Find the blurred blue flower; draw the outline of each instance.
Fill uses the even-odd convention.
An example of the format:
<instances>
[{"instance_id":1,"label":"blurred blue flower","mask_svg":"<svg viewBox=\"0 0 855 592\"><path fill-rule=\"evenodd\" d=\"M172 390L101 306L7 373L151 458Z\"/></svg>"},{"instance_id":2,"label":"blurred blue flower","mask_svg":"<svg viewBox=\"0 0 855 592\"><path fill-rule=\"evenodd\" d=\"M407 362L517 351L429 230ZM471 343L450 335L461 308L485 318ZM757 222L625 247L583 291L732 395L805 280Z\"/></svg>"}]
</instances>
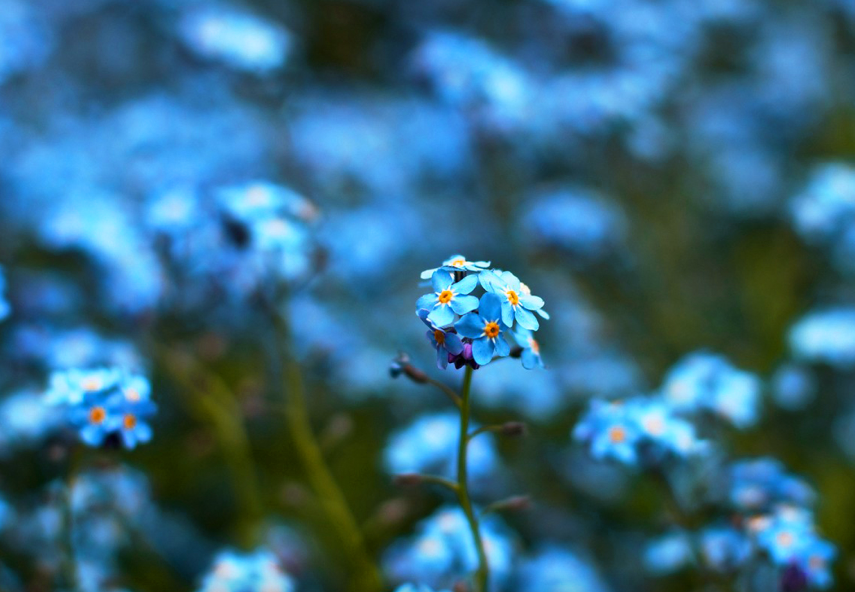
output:
<instances>
[{"instance_id":1,"label":"blurred blue flower","mask_svg":"<svg viewBox=\"0 0 855 592\"><path fill-rule=\"evenodd\" d=\"M630 416L622 403L609 403L598 400L593 400L589 409L582 417L572 431L573 439L589 446L592 456L598 460L613 459L628 465L634 465L638 460L637 444L641 438L641 433L633 417Z\"/></svg>"},{"instance_id":2,"label":"blurred blue flower","mask_svg":"<svg viewBox=\"0 0 855 592\"><path fill-rule=\"evenodd\" d=\"M609 588L597 572L593 565L574 552L555 545L546 545L535 553L532 557L525 560L518 569L515 589L535 592L607 592Z\"/></svg>"},{"instance_id":3,"label":"blurred blue flower","mask_svg":"<svg viewBox=\"0 0 855 592\"><path fill-rule=\"evenodd\" d=\"M699 535L699 545L705 563L713 569L725 573L732 572L742 566L750 558L752 551L752 544L750 539L740 530L728 525L715 525L704 528Z\"/></svg>"},{"instance_id":4,"label":"blurred blue flower","mask_svg":"<svg viewBox=\"0 0 855 592\"><path fill-rule=\"evenodd\" d=\"M486 293L481 298L478 304L478 311L465 314L455 325L455 330L462 336L472 340L472 354L475 362L480 365L490 364L495 354L500 357L507 356L510 351L510 347L503 335L508 328L502 320L502 305L499 297L492 293Z\"/></svg>"},{"instance_id":5,"label":"blurred blue flower","mask_svg":"<svg viewBox=\"0 0 855 592\"><path fill-rule=\"evenodd\" d=\"M585 189L575 188L543 192L526 201L521 220L527 242L533 245L566 250L574 255L589 259L599 259L624 243L627 231L627 220L617 205L596 193Z\"/></svg>"},{"instance_id":6,"label":"blurred blue flower","mask_svg":"<svg viewBox=\"0 0 855 592\"><path fill-rule=\"evenodd\" d=\"M384 465L391 474L416 473L434 474L456 480L458 443L460 424L459 416L453 412L422 416L409 426L393 433L384 451ZM482 483L494 475L501 465L492 434L482 434L470 442L468 452L468 474L475 484Z\"/></svg>"},{"instance_id":7,"label":"blurred blue flower","mask_svg":"<svg viewBox=\"0 0 855 592\"><path fill-rule=\"evenodd\" d=\"M455 582L476 570L478 565L477 552L464 513L458 508L441 508L435 514L418 524L415 536L408 540L396 542L387 552L383 562L384 567L393 582L417 581L437 589L451 587ZM516 562L517 555L514 542L506 531L504 524L493 514L481 519L481 533L491 569L491 591L503 590L508 583Z\"/></svg>"},{"instance_id":8,"label":"blurred blue flower","mask_svg":"<svg viewBox=\"0 0 855 592\"><path fill-rule=\"evenodd\" d=\"M6 282L5 277L4 270L2 266L0 266L0 322L4 319L9 315L10 311L10 305L5 299Z\"/></svg>"},{"instance_id":9,"label":"blurred blue flower","mask_svg":"<svg viewBox=\"0 0 855 592\"><path fill-rule=\"evenodd\" d=\"M803 480L787 474L781 462L771 458L765 457L734 462L728 469L725 483L728 489L728 500L733 507L744 512L756 512L770 509L773 505L781 503L794 504L798 506L808 506L813 503L815 496L814 492Z\"/></svg>"},{"instance_id":10,"label":"blurred blue flower","mask_svg":"<svg viewBox=\"0 0 855 592\"><path fill-rule=\"evenodd\" d=\"M191 5L181 17L178 26L180 36L190 49L203 58L220 61L233 68L259 74L266 74L283 66L288 59L293 42L290 34L282 27L267 20L225 5Z\"/></svg>"},{"instance_id":11,"label":"blurred blue flower","mask_svg":"<svg viewBox=\"0 0 855 592\"><path fill-rule=\"evenodd\" d=\"M797 364L789 363L781 366L776 370L772 378L772 394L777 404L782 408L793 411L803 409L814 399L817 389L816 379L808 368Z\"/></svg>"},{"instance_id":12,"label":"blurred blue flower","mask_svg":"<svg viewBox=\"0 0 855 592\"><path fill-rule=\"evenodd\" d=\"M729 421L738 428L743 428L753 425L758 420L761 392L761 384L759 379L752 374L735 368L722 356L701 351L690 354L681 359L667 374L661 389L662 395L675 409L687 412L707 410Z\"/></svg>"},{"instance_id":13,"label":"blurred blue flower","mask_svg":"<svg viewBox=\"0 0 855 592\"><path fill-rule=\"evenodd\" d=\"M142 376L127 373L115 368L102 368L91 370L72 369L53 373L50 379L50 387L45 396L45 404L57 406L64 410L68 422L77 428L81 439L90 446L101 446L110 435L118 436L125 448L132 449L139 443L146 443L151 439L152 430L145 420L156 412L156 406L150 399L150 389L148 381Z\"/></svg>"},{"instance_id":14,"label":"blurred blue flower","mask_svg":"<svg viewBox=\"0 0 855 592\"><path fill-rule=\"evenodd\" d=\"M535 339L532 331L521 326L517 326L513 331L514 339L522 349L521 358L523 367L527 369L541 368L545 367L540 354L540 345Z\"/></svg>"},{"instance_id":15,"label":"blurred blue flower","mask_svg":"<svg viewBox=\"0 0 855 592\"><path fill-rule=\"evenodd\" d=\"M430 311L426 319L439 327L445 327L453 323L456 315L463 315L478 308L479 302L477 297L469 295L478 284L478 275L468 275L455 283L453 274L439 269L431 276L431 283L434 293L425 295L419 298L416 304L417 310L422 309Z\"/></svg>"},{"instance_id":16,"label":"blurred blue flower","mask_svg":"<svg viewBox=\"0 0 855 592\"><path fill-rule=\"evenodd\" d=\"M647 570L657 575L662 575L676 572L691 562L693 558L692 544L686 532L677 531L658 538L648 543L644 552L644 564Z\"/></svg>"},{"instance_id":17,"label":"blurred blue flower","mask_svg":"<svg viewBox=\"0 0 855 592\"><path fill-rule=\"evenodd\" d=\"M797 358L810 362L818 362L845 369L855 365L855 307L836 307L810 312L798 320L790 329L788 338L790 347Z\"/></svg>"},{"instance_id":18,"label":"blurred blue flower","mask_svg":"<svg viewBox=\"0 0 855 592\"><path fill-rule=\"evenodd\" d=\"M217 555L209 572L204 578L198 592L253 592L257 591L282 592L293 592L295 588L295 581L282 568L273 554L265 548L259 548L252 552L246 553L230 550L224 550Z\"/></svg>"}]
</instances>

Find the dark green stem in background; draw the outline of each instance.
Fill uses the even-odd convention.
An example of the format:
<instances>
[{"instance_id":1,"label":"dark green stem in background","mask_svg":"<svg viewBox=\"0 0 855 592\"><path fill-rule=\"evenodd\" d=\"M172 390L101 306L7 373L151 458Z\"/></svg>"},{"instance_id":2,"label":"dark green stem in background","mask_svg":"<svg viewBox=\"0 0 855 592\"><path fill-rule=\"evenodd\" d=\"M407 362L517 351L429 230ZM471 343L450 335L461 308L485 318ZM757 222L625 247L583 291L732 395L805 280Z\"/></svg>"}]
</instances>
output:
<instances>
[{"instance_id":1,"label":"dark green stem in background","mask_svg":"<svg viewBox=\"0 0 855 592\"><path fill-rule=\"evenodd\" d=\"M474 511L468 490L467 457L469 438L470 408L470 394L473 371L467 364L461 393L460 418L460 429L457 464L457 493L459 502L468 522L477 551L479 566L475 574L475 592L488 592L489 566L480 530L478 519Z\"/></svg>"},{"instance_id":2,"label":"dark green stem in background","mask_svg":"<svg viewBox=\"0 0 855 592\"><path fill-rule=\"evenodd\" d=\"M297 455L301 460L309 483L325 513L330 526L335 529L348 560L351 574L348 580L348 589L357 592L380 592L383 588L381 575L366 549L362 534L342 492L327 466L320 447L313 433L307 408L301 370L293 353L290 330L286 320L278 311L272 311L276 327L284 373L285 414Z\"/></svg>"}]
</instances>

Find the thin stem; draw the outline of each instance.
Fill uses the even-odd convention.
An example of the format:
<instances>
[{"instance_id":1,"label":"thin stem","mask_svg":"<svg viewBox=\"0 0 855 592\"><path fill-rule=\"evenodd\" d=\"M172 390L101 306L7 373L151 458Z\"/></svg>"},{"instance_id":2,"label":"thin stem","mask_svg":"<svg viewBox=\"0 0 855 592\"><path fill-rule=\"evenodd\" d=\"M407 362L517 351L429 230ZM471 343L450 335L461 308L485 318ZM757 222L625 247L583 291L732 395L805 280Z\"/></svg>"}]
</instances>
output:
<instances>
[{"instance_id":1,"label":"thin stem","mask_svg":"<svg viewBox=\"0 0 855 592\"><path fill-rule=\"evenodd\" d=\"M488 592L489 566L480 530L478 519L474 511L468 490L467 457L469 438L470 406L470 394L473 371L467 364L461 393L460 422L460 429L457 464L457 491L459 502L468 522L473 538L478 556L479 566L475 574L475 592Z\"/></svg>"},{"instance_id":2,"label":"thin stem","mask_svg":"<svg viewBox=\"0 0 855 592\"><path fill-rule=\"evenodd\" d=\"M242 420L241 410L234 394L225 382L217 376L207 371L191 356L187 355L180 358L164 351L159 357L164 367L181 386L192 392L193 396L187 398L193 413L199 418L212 424L227 465L232 475L231 482L241 513L245 519L241 524L239 536L243 545L250 546L256 543L257 528L263 516L263 509L256 476L249 438Z\"/></svg>"},{"instance_id":3,"label":"thin stem","mask_svg":"<svg viewBox=\"0 0 855 592\"><path fill-rule=\"evenodd\" d=\"M431 378L427 378L427 382L437 388L445 394L459 410L462 404L459 396L449 387L443 383L439 381L435 380Z\"/></svg>"},{"instance_id":4,"label":"thin stem","mask_svg":"<svg viewBox=\"0 0 855 592\"><path fill-rule=\"evenodd\" d=\"M296 451L302 462L310 485L317 496L331 526L336 529L349 561L353 574L349 581L349 589L358 592L379 592L384 589L380 573L366 549L362 534L342 492L328 468L319 445L313 434L306 404L301 370L292 352L290 330L283 315L274 310L273 315L284 368L285 413Z\"/></svg>"}]
</instances>

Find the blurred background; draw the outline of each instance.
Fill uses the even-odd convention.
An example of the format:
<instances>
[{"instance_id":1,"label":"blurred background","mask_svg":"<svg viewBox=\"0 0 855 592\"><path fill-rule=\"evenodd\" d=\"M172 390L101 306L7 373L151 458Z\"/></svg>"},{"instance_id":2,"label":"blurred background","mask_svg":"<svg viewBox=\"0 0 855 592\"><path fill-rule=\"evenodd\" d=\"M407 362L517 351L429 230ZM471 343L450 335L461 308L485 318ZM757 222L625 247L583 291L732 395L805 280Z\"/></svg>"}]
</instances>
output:
<instances>
[{"instance_id":1,"label":"blurred background","mask_svg":"<svg viewBox=\"0 0 855 592\"><path fill-rule=\"evenodd\" d=\"M336 531L318 511L284 413L283 366L268 312L272 301L286 309L315 436L389 588L419 578L438 589L465 575L466 567L408 547L431 516L454 501L433 488L398 488L391 475L427 445L402 435L410 426L443 421L451 407L439 391L388 374L399 350L435 378L457 389L462 372L438 369L413 306L424 290L419 274L457 253L511 270L543 298L552 317L538 333L545 369L526 370L510 359L475 372L473 413L480 424L520 420L530 425L527 438L487 440L476 480L479 503L523 493L532 496L534 508L502 517L501 540L508 550L495 590L577 590L537 583L549 564L569 569L579 590L736 590L736 584L712 583L680 560L652 561L643 549L674 529L656 482L639 470L593 460L569 434L590 401L659 392L684 356L702 352L753 378L737 425L699 425L723 458L773 457L814 489L817 530L837 547L833 589L850 589L855 581L855 472L855 4L850 0L256 0L0 0L0 348L0 590L52 590L62 560L62 506L54 492L71 471L111 470L110 485L93 473L91 487L110 491L78 521L93 520L81 590L196 591L220 549L266 547L296 580L298 590L346 590L349 571ZM151 442L133 450L75 453L57 410L42 403L52 372L115 365L148 377L157 406ZM274 202L281 205L274 216L252 208Z\"/></svg>"}]
</instances>

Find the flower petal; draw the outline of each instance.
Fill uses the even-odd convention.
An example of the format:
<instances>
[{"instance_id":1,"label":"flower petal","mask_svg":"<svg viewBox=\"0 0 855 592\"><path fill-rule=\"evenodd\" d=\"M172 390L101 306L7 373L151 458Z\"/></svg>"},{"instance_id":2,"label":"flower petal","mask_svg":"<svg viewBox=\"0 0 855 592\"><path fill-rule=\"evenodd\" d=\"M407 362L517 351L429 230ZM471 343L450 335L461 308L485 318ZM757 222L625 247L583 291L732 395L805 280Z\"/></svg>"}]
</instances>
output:
<instances>
[{"instance_id":1,"label":"flower petal","mask_svg":"<svg viewBox=\"0 0 855 592\"><path fill-rule=\"evenodd\" d=\"M473 340L472 347L473 357L476 363L480 365L487 365L493 358L494 345L489 339L484 338Z\"/></svg>"},{"instance_id":2,"label":"flower petal","mask_svg":"<svg viewBox=\"0 0 855 592\"><path fill-rule=\"evenodd\" d=\"M547 320L549 320L550 316L547 312L542 309L538 309L534 311L538 314L538 315Z\"/></svg>"},{"instance_id":3,"label":"flower petal","mask_svg":"<svg viewBox=\"0 0 855 592\"><path fill-rule=\"evenodd\" d=\"M455 316L450 306L446 305L438 305L428 316L428 320L435 324L438 327L444 327L453 323Z\"/></svg>"},{"instance_id":4,"label":"flower petal","mask_svg":"<svg viewBox=\"0 0 855 592\"><path fill-rule=\"evenodd\" d=\"M417 301L416 305L417 311L420 309L427 309L428 311L434 308L434 307L438 301L437 295L432 293L430 294L426 294L420 297Z\"/></svg>"},{"instance_id":5,"label":"flower petal","mask_svg":"<svg viewBox=\"0 0 855 592\"><path fill-rule=\"evenodd\" d=\"M539 328L539 323L535 315L531 312L521 307L517 307L515 313L516 321L524 328L535 331Z\"/></svg>"},{"instance_id":6,"label":"flower petal","mask_svg":"<svg viewBox=\"0 0 855 592\"><path fill-rule=\"evenodd\" d=\"M520 304L527 309L532 310L536 310L541 308L544 306L544 302L542 298L536 296L525 294L520 294L519 296Z\"/></svg>"},{"instance_id":7,"label":"flower petal","mask_svg":"<svg viewBox=\"0 0 855 592\"><path fill-rule=\"evenodd\" d=\"M484 289L489 292L501 291L503 287L503 282L494 271L488 270L480 273L478 276L479 281Z\"/></svg>"},{"instance_id":8,"label":"flower petal","mask_svg":"<svg viewBox=\"0 0 855 592\"><path fill-rule=\"evenodd\" d=\"M464 294L469 294L478 284L478 278L479 274L469 274L454 285L452 289L455 293Z\"/></svg>"},{"instance_id":9,"label":"flower petal","mask_svg":"<svg viewBox=\"0 0 855 592\"><path fill-rule=\"evenodd\" d=\"M491 320L498 320L501 316L501 302L498 296L492 293L487 293L481 297L479 305L479 313L484 319Z\"/></svg>"},{"instance_id":10,"label":"flower petal","mask_svg":"<svg viewBox=\"0 0 855 592\"><path fill-rule=\"evenodd\" d=\"M500 336L493 340L495 348L496 354L502 357L507 356L510 352L510 347L508 343L502 335L498 335Z\"/></svg>"},{"instance_id":11,"label":"flower petal","mask_svg":"<svg viewBox=\"0 0 855 592\"><path fill-rule=\"evenodd\" d=\"M445 333L445 349L450 353L455 355L460 354L463 350L463 345L462 341L458 335L454 333Z\"/></svg>"},{"instance_id":12,"label":"flower petal","mask_svg":"<svg viewBox=\"0 0 855 592\"><path fill-rule=\"evenodd\" d=\"M479 301L477 297L469 295L471 296L456 296L451 300L450 304L455 313L462 315L477 309L479 305Z\"/></svg>"},{"instance_id":13,"label":"flower petal","mask_svg":"<svg viewBox=\"0 0 855 592\"><path fill-rule=\"evenodd\" d=\"M448 365L448 354L444 348L440 347L437 350L437 354L436 359L438 369L446 369Z\"/></svg>"},{"instance_id":14,"label":"flower petal","mask_svg":"<svg viewBox=\"0 0 855 592\"><path fill-rule=\"evenodd\" d=\"M483 334L484 322L478 313L469 313L464 316L455 324L455 328L458 334L462 336L474 339L479 337Z\"/></svg>"},{"instance_id":15,"label":"flower petal","mask_svg":"<svg viewBox=\"0 0 855 592\"><path fill-rule=\"evenodd\" d=\"M501 304L501 316L503 324L508 326L512 326L514 321L514 309L508 300L503 300Z\"/></svg>"},{"instance_id":16,"label":"flower petal","mask_svg":"<svg viewBox=\"0 0 855 592\"><path fill-rule=\"evenodd\" d=\"M513 290L518 293L521 292L521 288L520 281L514 274L508 271L504 271L501 275L501 278L507 289Z\"/></svg>"},{"instance_id":17,"label":"flower petal","mask_svg":"<svg viewBox=\"0 0 855 592\"><path fill-rule=\"evenodd\" d=\"M441 270L435 271L431 278L431 284L435 292L440 292L448 288L453 282L453 276L449 272Z\"/></svg>"}]
</instances>

